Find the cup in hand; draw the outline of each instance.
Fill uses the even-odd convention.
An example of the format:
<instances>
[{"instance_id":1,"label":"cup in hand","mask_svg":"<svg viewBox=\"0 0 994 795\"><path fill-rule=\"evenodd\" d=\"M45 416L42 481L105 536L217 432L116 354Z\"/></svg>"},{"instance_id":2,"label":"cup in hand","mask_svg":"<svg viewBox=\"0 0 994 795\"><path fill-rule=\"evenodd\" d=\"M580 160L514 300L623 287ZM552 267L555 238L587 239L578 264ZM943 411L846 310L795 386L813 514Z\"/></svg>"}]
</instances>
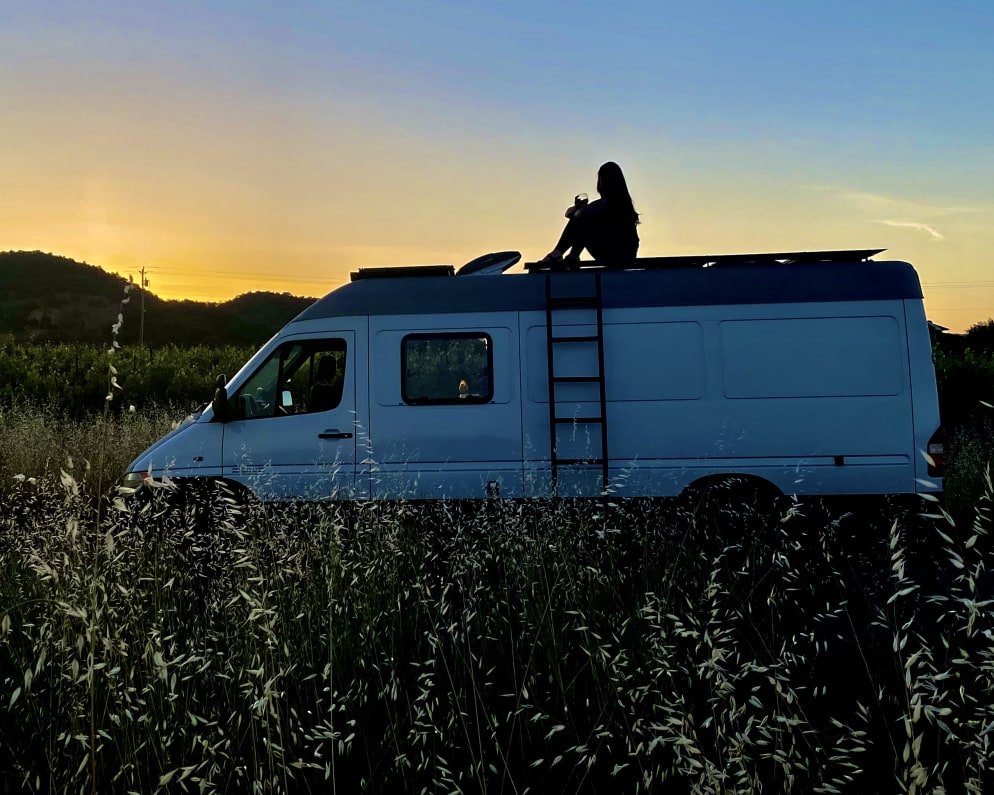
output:
<instances>
[{"instance_id":1,"label":"cup in hand","mask_svg":"<svg viewBox=\"0 0 994 795\"><path fill-rule=\"evenodd\" d=\"M588 197L586 193L580 193L575 196L574 203L575 206L582 206L588 204Z\"/></svg>"}]
</instances>

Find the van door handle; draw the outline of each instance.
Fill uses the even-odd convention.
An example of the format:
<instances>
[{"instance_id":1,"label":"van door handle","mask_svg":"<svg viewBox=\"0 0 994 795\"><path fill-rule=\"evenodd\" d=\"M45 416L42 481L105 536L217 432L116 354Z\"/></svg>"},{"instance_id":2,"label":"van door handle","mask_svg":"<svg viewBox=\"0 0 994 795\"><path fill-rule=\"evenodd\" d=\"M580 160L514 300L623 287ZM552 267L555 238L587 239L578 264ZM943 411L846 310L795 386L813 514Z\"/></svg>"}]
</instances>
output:
<instances>
[{"instance_id":1,"label":"van door handle","mask_svg":"<svg viewBox=\"0 0 994 795\"><path fill-rule=\"evenodd\" d=\"M345 439L352 438L353 434L350 432L344 432L337 429L328 429L318 434L318 438L323 439Z\"/></svg>"}]
</instances>

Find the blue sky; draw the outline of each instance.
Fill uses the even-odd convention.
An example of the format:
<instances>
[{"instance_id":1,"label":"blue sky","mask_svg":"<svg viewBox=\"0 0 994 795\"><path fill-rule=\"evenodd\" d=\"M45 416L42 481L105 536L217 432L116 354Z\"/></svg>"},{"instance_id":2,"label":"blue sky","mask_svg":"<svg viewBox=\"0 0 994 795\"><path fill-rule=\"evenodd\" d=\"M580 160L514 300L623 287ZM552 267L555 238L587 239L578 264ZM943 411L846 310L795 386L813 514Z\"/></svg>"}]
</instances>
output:
<instances>
[{"instance_id":1,"label":"blue sky","mask_svg":"<svg viewBox=\"0 0 994 795\"><path fill-rule=\"evenodd\" d=\"M881 246L919 268L931 319L958 330L994 315L994 188L994 3L774 2L621 3L335 2L11 3L0 1L0 171L0 249L41 248L125 273L150 267L153 292L172 297L223 299L255 288L318 295L337 285L357 266L465 261L484 251L516 248L529 260L544 255L558 236L563 208L576 191L594 192L594 173L605 159L621 162L642 218L643 255Z\"/></svg>"}]
</instances>

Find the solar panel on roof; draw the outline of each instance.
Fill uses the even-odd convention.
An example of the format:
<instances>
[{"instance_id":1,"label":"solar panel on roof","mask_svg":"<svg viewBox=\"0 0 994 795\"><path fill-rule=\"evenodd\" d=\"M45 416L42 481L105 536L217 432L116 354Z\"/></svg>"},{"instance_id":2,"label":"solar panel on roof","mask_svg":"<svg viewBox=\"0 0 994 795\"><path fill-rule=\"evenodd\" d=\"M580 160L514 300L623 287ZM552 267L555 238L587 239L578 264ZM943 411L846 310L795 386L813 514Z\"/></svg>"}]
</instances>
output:
<instances>
[{"instance_id":1,"label":"solar panel on roof","mask_svg":"<svg viewBox=\"0 0 994 795\"><path fill-rule=\"evenodd\" d=\"M842 262L865 261L886 249L865 249L863 250L844 250L711 255L698 255L663 257L639 258L632 267L615 269L590 261L584 261L574 265L574 269L641 270L706 267L737 265L778 264L788 265L821 262ZM525 264L525 269L530 272L545 272L565 269L562 262L533 262Z\"/></svg>"}]
</instances>

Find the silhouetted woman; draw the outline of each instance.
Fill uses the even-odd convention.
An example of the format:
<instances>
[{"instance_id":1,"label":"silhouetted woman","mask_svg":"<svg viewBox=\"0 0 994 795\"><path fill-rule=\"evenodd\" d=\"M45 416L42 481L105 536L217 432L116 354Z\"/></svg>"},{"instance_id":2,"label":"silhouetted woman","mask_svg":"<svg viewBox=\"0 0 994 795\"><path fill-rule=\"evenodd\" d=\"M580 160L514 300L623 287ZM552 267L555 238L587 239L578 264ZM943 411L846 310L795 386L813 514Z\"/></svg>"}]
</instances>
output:
<instances>
[{"instance_id":1,"label":"silhouetted woman","mask_svg":"<svg viewBox=\"0 0 994 795\"><path fill-rule=\"evenodd\" d=\"M596 262L610 268L623 268L634 266L639 243L636 227L639 221L621 168L615 162L605 162L598 171L597 191L601 198L587 205L585 197L577 197L576 203L565 212L569 220L555 249L544 258L543 262L555 263L564 259L576 261L585 247Z\"/></svg>"}]
</instances>

